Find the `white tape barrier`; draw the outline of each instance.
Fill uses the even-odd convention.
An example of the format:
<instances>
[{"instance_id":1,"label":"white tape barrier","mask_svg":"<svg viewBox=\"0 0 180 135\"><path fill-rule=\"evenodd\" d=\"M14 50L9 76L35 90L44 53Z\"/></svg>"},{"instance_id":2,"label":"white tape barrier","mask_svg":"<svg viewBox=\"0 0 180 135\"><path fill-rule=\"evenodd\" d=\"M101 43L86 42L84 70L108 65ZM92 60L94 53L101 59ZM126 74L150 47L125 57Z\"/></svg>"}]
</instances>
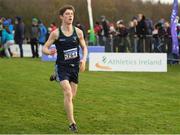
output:
<instances>
[{"instance_id":1,"label":"white tape barrier","mask_svg":"<svg viewBox=\"0 0 180 135\"><path fill-rule=\"evenodd\" d=\"M24 57L32 57L32 53L30 44L23 44L23 53ZM13 57L20 57L20 50L18 45L16 44L11 46L10 47L12 54L13 52ZM40 58L42 55L42 47L43 46L39 45L39 50L38 48L39 54Z\"/></svg>"}]
</instances>

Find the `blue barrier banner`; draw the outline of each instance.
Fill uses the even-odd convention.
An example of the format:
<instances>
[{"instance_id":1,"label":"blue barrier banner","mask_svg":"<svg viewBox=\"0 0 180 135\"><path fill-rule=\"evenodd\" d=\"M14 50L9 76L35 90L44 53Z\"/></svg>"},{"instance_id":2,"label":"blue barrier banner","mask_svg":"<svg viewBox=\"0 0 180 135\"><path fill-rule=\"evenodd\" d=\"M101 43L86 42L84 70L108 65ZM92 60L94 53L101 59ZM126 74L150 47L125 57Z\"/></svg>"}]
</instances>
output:
<instances>
[{"instance_id":1,"label":"blue barrier banner","mask_svg":"<svg viewBox=\"0 0 180 135\"><path fill-rule=\"evenodd\" d=\"M104 53L105 51L105 47L103 46L88 46L88 55L87 60L89 60L89 53L96 52L100 53ZM42 54L42 61L56 61L57 57L57 54L53 55L54 56ZM80 58L82 58L82 50L80 47ZM56 48L55 45L52 45L50 48L50 49L55 48Z\"/></svg>"},{"instance_id":2,"label":"blue barrier banner","mask_svg":"<svg viewBox=\"0 0 180 135\"><path fill-rule=\"evenodd\" d=\"M42 53L42 58L41 56L42 61L56 61L57 57L57 54L53 55L46 55ZM57 47L54 46L56 45L51 45L51 48L50 46L49 50Z\"/></svg>"}]
</instances>

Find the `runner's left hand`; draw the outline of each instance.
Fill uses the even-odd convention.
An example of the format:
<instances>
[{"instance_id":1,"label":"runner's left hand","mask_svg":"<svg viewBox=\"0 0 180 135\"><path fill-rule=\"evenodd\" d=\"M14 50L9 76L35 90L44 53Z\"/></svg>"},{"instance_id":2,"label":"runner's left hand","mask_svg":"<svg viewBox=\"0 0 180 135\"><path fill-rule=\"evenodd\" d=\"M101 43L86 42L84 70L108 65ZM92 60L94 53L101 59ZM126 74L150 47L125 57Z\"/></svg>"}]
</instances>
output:
<instances>
[{"instance_id":1,"label":"runner's left hand","mask_svg":"<svg viewBox=\"0 0 180 135\"><path fill-rule=\"evenodd\" d=\"M86 63L86 61L85 60L81 60L80 63L80 71L83 72L85 71Z\"/></svg>"}]
</instances>

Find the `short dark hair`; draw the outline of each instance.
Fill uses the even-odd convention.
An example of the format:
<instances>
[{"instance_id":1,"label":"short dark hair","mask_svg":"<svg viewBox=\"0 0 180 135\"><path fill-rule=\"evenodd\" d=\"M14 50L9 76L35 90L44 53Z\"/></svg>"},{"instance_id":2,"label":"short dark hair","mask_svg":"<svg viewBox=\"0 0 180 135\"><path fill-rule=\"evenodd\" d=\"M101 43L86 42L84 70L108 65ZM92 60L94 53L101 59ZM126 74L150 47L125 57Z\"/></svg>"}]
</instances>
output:
<instances>
[{"instance_id":1,"label":"short dark hair","mask_svg":"<svg viewBox=\"0 0 180 135\"><path fill-rule=\"evenodd\" d=\"M64 6L60 8L59 13L59 15L63 15L64 13L67 9L72 10L75 14L75 10L73 6L71 5L64 5Z\"/></svg>"}]
</instances>

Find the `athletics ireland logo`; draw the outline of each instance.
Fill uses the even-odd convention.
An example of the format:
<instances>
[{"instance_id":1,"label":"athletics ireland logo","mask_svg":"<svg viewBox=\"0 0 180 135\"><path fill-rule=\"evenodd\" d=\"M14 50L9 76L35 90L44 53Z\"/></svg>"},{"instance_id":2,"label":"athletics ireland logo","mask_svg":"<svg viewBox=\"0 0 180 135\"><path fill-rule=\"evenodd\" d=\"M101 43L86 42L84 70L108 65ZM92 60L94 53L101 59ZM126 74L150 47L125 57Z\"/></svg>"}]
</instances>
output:
<instances>
[{"instance_id":1,"label":"athletics ireland logo","mask_svg":"<svg viewBox=\"0 0 180 135\"><path fill-rule=\"evenodd\" d=\"M107 65L108 60L106 56L103 56L102 58L102 62L100 62L104 64L100 64L99 62L95 64L96 68L106 70L112 70L112 68L108 66L105 66L106 63Z\"/></svg>"}]
</instances>

